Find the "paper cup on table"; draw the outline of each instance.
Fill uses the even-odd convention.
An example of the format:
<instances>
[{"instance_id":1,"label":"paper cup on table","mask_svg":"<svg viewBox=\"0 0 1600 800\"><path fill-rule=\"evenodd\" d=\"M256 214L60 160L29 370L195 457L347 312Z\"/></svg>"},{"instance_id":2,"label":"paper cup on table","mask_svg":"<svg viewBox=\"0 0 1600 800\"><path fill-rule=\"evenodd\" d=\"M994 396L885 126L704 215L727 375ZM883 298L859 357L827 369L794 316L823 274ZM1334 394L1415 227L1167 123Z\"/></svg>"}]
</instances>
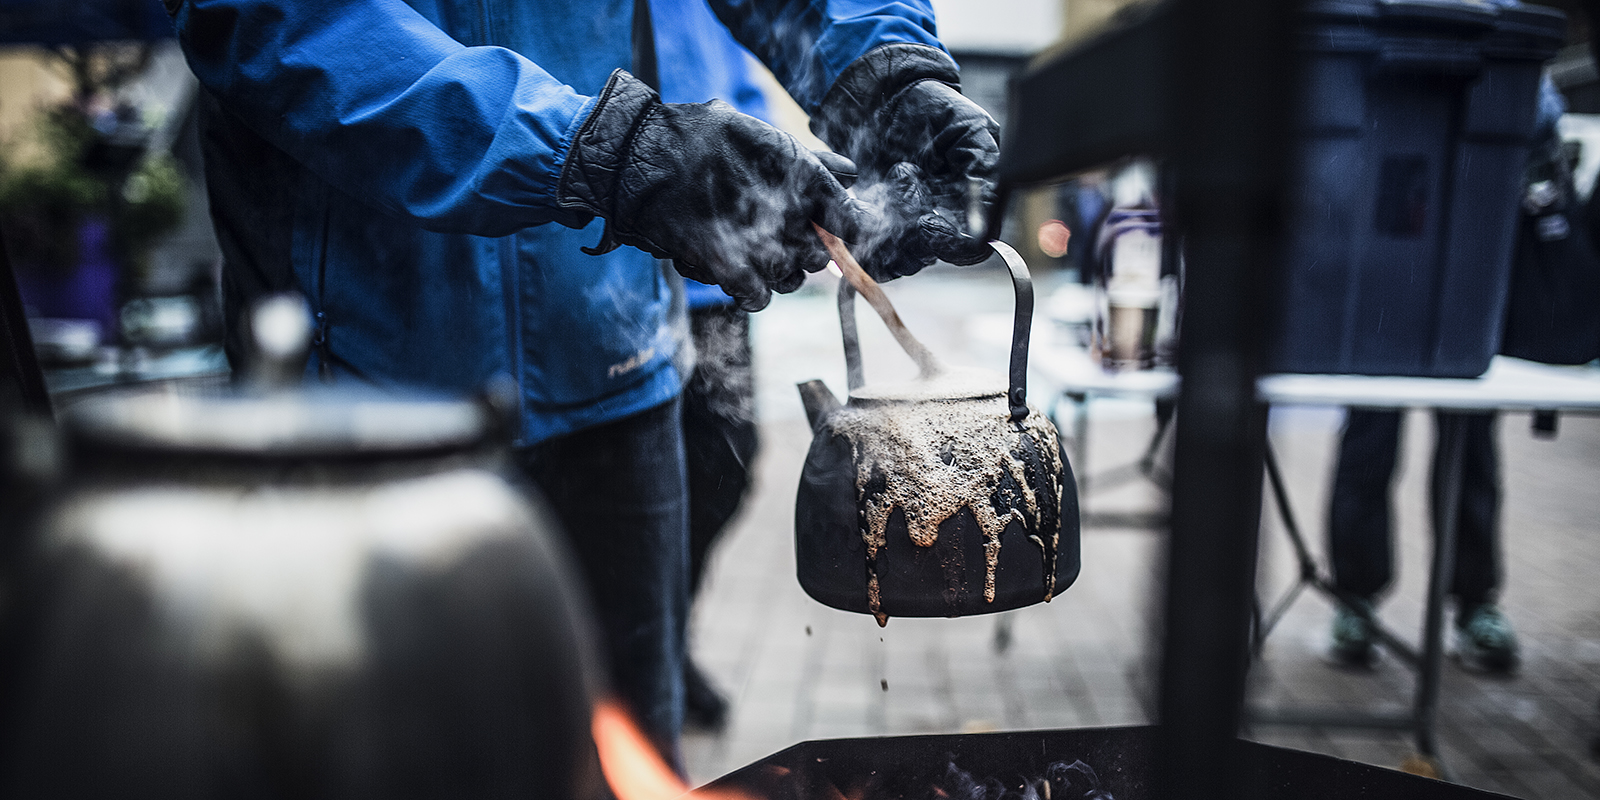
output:
<instances>
[{"instance_id":1,"label":"paper cup on table","mask_svg":"<svg viewBox=\"0 0 1600 800\"><path fill-rule=\"evenodd\" d=\"M1139 287L1135 288L1113 288L1108 290L1107 365L1115 369L1139 368L1151 364L1154 356L1154 338L1160 294L1159 289Z\"/></svg>"}]
</instances>

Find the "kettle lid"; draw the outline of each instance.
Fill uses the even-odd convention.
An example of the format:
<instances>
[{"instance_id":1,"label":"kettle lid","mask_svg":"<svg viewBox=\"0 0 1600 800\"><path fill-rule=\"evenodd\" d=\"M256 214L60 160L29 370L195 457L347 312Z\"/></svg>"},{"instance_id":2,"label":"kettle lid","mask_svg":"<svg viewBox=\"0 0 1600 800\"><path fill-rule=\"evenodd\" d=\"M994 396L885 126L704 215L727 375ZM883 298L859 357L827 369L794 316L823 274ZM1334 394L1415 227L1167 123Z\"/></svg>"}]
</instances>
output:
<instances>
[{"instance_id":1,"label":"kettle lid","mask_svg":"<svg viewBox=\"0 0 1600 800\"><path fill-rule=\"evenodd\" d=\"M81 447L253 459L386 456L445 452L470 448L487 440L496 430L495 415L486 404L435 394L381 390L373 387L300 386L312 325L303 299L293 294L269 297L252 309L249 320L255 352L244 379L232 387L218 382L172 382L93 395L64 409L63 427Z\"/></svg>"},{"instance_id":2,"label":"kettle lid","mask_svg":"<svg viewBox=\"0 0 1600 800\"><path fill-rule=\"evenodd\" d=\"M78 443L91 447L257 458L401 455L466 449L485 441L491 430L491 416L483 405L447 397L326 388L256 392L219 387L195 387L176 382L157 387L93 396L64 409L64 427Z\"/></svg>"},{"instance_id":3,"label":"kettle lid","mask_svg":"<svg viewBox=\"0 0 1600 800\"><path fill-rule=\"evenodd\" d=\"M1006 396L1008 387L1004 377L986 370L961 368L947 368L936 375L903 382L895 382L862 386L851 390L850 401L883 402L925 402L984 399Z\"/></svg>"}]
</instances>

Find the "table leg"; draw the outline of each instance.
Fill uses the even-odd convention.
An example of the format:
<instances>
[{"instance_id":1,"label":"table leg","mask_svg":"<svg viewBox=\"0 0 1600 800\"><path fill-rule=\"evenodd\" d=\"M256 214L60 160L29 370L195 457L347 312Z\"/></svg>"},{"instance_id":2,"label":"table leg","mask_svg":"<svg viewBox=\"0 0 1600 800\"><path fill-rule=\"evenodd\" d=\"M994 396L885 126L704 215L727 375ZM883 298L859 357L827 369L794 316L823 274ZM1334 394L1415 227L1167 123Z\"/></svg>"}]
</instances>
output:
<instances>
[{"instance_id":1,"label":"table leg","mask_svg":"<svg viewBox=\"0 0 1600 800\"><path fill-rule=\"evenodd\" d=\"M1264 461L1274 502L1279 511L1280 518L1295 551L1300 570L1299 579L1273 606L1264 616L1256 635L1258 648L1287 611L1305 587L1310 586L1328 598L1351 609L1365 614L1378 639L1386 649L1413 668L1418 668L1421 658L1415 650L1386 627L1371 609L1354 602L1355 598L1346 595L1335 587L1319 568L1302 533L1293 510L1288 491L1269 438L1264 449Z\"/></svg>"},{"instance_id":2,"label":"table leg","mask_svg":"<svg viewBox=\"0 0 1600 800\"><path fill-rule=\"evenodd\" d=\"M1171 488L1171 475L1160 468L1158 461L1161 454L1162 446L1173 424L1175 417L1175 410L1169 409L1166 413L1162 413L1162 404L1166 401L1155 399L1157 429L1136 466L1139 473L1154 484L1169 492Z\"/></svg>"},{"instance_id":3,"label":"table leg","mask_svg":"<svg viewBox=\"0 0 1600 800\"><path fill-rule=\"evenodd\" d=\"M1089 470L1087 465L1088 439L1088 398L1086 394L1069 394L1067 396L1073 404L1073 428L1072 465L1077 484L1081 516L1083 507L1086 502Z\"/></svg>"},{"instance_id":4,"label":"table leg","mask_svg":"<svg viewBox=\"0 0 1600 800\"><path fill-rule=\"evenodd\" d=\"M1319 586L1320 577L1316 562L1303 538L1289 499L1287 487L1274 453L1269 436L1264 448L1264 462L1274 503L1295 553L1299 568L1298 580L1273 606L1270 612L1266 613L1256 631L1256 645L1258 652L1267 637L1305 587L1309 585Z\"/></svg>"},{"instance_id":5,"label":"table leg","mask_svg":"<svg viewBox=\"0 0 1600 800\"><path fill-rule=\"evenodd\" d=\"M1275 503L1279 511L1280 519L1290 539L1300 567L1302 582L1316 579L1318 575L1317 565L1303 537L1289 499L1287 487L1276 458L1269 439L1264 449L1264 461Z\"/></svg>"},{"instance_id":6,"label":"table leg","mask_svg":"<svg viewBox=\"0 0 1600 800\"><path fill-rule=\"evenodd\" d=\"M1415 701L1417 745L1420 754L1436 760L1438 756L1435 721L1439 701L1444 632L1443 627L1444 604L1454 567L1465 442L1466 420L1461 414L1442 412L1438 416L1438 443L1432 478L1435 543L1427 599L1423 636L1423 651Z\"/></svg>"}]
</instances>

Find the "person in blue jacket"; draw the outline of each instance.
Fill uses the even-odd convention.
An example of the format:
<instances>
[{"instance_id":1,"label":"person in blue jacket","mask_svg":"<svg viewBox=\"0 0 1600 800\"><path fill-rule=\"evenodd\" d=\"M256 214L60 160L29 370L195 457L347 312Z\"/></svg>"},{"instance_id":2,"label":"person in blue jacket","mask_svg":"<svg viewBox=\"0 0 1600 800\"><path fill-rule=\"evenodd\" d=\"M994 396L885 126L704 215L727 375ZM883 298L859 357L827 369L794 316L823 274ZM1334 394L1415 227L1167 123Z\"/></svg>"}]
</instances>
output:
<instances>
[{"instance_id":1,"label":"person in blue jacket","mask_svg":"<svg viewBox=\"0 0 1600 800\"><path fill-rule=\"evenodd\" d=\"M990 200L997 151L994 120L959 94L958 70L938 40L927 0L712 0L710 7L731 35L769 66L840 158L813 154L792 137L712 99L707 68L716 49L693 31L643 36L658 54L660 92L628 72L654 9L665 20L705 0L164 0L202 93L203 141L211 209L224 256L224 306L233 326L252 299L283 289L304 293L317 323L307 376L474 391L504 375L516 388L518 462L549 498L586 573L604 631L615 687L663 749L673 753L683 714L681 622L686 602L684 474L670 286L656 259L670 259L678 272L718 287L752 312L828 263L812 225L841 235L879 277L909 274L935 259L975 264L988 250L968 229L967 211ZM855 168L866 204L853 201L823 161L842 173ZM238 356L243 340L236 326L228 336L230 358Z\"/></svg>"}]
</instances>

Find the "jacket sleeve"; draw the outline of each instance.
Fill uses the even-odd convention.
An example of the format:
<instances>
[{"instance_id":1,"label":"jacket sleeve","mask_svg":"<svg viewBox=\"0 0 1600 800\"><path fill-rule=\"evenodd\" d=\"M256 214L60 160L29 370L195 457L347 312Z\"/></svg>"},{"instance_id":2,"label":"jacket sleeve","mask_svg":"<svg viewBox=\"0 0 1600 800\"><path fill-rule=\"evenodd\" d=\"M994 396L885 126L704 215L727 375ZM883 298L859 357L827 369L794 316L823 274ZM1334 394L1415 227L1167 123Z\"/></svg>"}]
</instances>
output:
<instances>
[{"instance_id":1,"label":"jacket sleeve","mask_svg":"<svg viewBox=\"0 0 1600 800\"><path fill-rule=\"evenodd\" d=\"M892 43L922 44L944 49L937 37L934 14L929 0L710 0L712 7L734 36L771 69L776 77L807 113L813 114L840 74L861 55L880 45Z\"/></svg>"},{"instance_id":2,"label":"jacket sleeve","mask_svg":"<svg viewBox=\"0 0 1600 800\"><path fill-rule=\"evenodd\" d=\"M433 230L494 236L553 221L580 227L589 217L556 207L560 165L593 100L580 95L524 57L501 47L464 47L400 0L185 0L175 5L174 22L188 63L204 88L217 96L224 108L268 141L341 190Z\"/></svg>"}]
</instances>

